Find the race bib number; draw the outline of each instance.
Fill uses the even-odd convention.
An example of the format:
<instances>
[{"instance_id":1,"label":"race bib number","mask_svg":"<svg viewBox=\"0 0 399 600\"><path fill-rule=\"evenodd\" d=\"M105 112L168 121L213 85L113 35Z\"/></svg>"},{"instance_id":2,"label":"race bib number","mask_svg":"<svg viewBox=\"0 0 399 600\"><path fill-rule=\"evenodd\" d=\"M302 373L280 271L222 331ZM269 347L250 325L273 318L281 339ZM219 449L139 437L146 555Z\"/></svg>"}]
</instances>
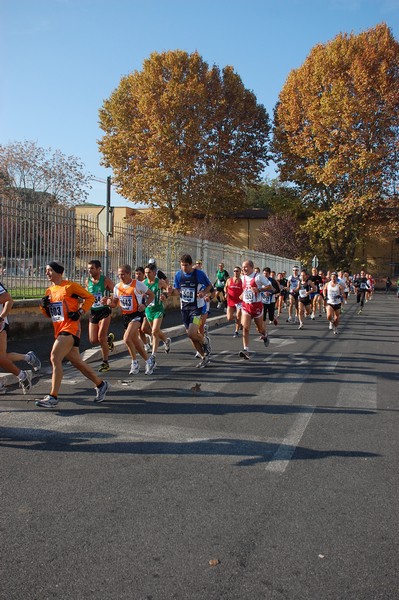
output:
<instances>
[{"instance_id":1,"label":"race bib number","mask_svg":"<svg viewBox=\"0 0 399 600\"><path fill-rule=\"evenodd\" d=\"M120 305L122 310L125 311L133 311L133 298L130 294L129 296L120 296L119 299Z\"/></svg>"},{"instance_id":2,"label":"race bib number","mask_svg":"<svg viewBox=\"0 0 399 600\"><path fill-rule=\"evenodd\" d=\"M270 304L271 302L271 294L270 294L267 292L261 292L261 299L262 303L266 304Z\"/></svg>"},{"instance_id":3,"label":"race bib number","mask_svg":"<svg viewBox=\"0 0 399 600\"><path fill-rule=\"evenodd\" d=\"M255 302L255 295L252 289L245 289L243 295L243 301L246 303L251 303Z\"/></svg>"},{"instance_id":4,"label":"race bib number","mask_svg":"<svg viewBox=\"0 0 399 600\"><path fill-rule=\"evenodd\" d=\"M360 282L360 289L362 289L362 290L367 288L367 285L366 284L362 282L361 284Z\"/></svg>"},{"instance_id":5,"label":"race bib number","mask_svg":"<svg viewBox=\"0 0 399 600\"><path fill-rule=\"evenodd\" d=\"M98 308L102 307L101 301L103 296L101 292L98 292L94 294L94 296L95 300L92 306L92 308Z\"/></svg>"},{"instance_id":6,"label":"race bib number","mask_svg":"<svg viewBox=\"0 0 399 600\"><path fill-rule=\"evenodd\" d=\"M339 304L340 298L339 294L335 293L331 293L330 296L330 300L332 304Z\"/></svg>"},{"instance_id":7,"label":"race bib number","mask_svg":"<svg viewBox=\"0 0 399 600\"><path fill-rule=\"evenodd\" d=\"M61 302L52 302L49 307L50 315L53 322L60 322L64 321L63 303Z\"/></svg>"},{"instance_id":8,"label":"race bib number","mask_svg":"<svg viewBox=\"0 0 399 600\"><path fill-rule=\"evenodd\" d=\"M307 296L307 291L303 289L300 289L299 291L299 295L302 299L303 298Z\"/></svg>"},{"instance_id":9,"label":"race bib number","mask_svg":"<svg viewBox=\"0 0 399 600\"><path fill-rule=\"evenodd\" d=\"M181 301L184 303L193 303L195 300L195 289L193 288L181 288Z\"/></svg>"}]
</instances>

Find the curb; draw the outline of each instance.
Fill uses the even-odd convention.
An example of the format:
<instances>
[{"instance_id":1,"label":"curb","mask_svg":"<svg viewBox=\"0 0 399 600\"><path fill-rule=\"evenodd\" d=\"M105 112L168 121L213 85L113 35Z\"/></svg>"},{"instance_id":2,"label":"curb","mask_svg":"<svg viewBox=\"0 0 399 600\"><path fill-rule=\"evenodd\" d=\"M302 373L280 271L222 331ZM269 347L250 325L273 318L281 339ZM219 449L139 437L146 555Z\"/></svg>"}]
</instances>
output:
<instances>
[{"instance_id":1,"label":"curb","mask_svg":"<svg viewBox=\"0 0 399 600\"><path fill-rule=\"evenodd\" d=\"M85 350L80 354L84 362L93 362L101 359L102 356L100 347L96 347ZM183 325L179 325L168 328L162 330L166 335L172 339L172 340L186 335L186 331ZM7 373L0 373L0 385L7 386L17 384L19 379L15 375ZM225 314L214 317L208 318L207 322L209 329L218 327L219 325L227 323L226 314ZM127 352L127 348L123 340L115 342L111 357L122 353Z\"/></svg>"}]
</instances>

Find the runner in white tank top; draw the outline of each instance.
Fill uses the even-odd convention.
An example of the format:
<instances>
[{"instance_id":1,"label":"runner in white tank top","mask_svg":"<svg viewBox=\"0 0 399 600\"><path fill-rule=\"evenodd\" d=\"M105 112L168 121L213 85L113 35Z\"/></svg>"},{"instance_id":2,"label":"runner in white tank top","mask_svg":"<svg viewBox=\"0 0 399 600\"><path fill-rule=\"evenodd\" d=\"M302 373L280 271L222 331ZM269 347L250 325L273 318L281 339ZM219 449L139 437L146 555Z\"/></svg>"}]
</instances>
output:
<instances>
[{"instance_id":1,"label":"runner in white tank top","mask_svg":"<svg viewBox=\"0 0 399 600\"><path fill-rule=\"evenodd\" d=\"M331 273L331 279L324 287L324 295L326 299L326 315L329 322L329 329L333 330L334 334L338 334L339 318L340 318L342 297L344 292L344 286L338 282L338 275L336 271Z\"/></svg>"},{"instance_id":2,"label":"runner in white tank top","mask_svg":"<svg viewBox=\"0 0 399 600\"><path fill-rule=\"evenodd\" d=\"M254 263L250 260L245 260L242 266L243 270L242 281L243 285L242 302L242 311L241 322L243 329L243 350L239 353L242 358L249 359L249 335L252 317L253 318L258 331L262 337L265 347L269 342L265 329L263 318L263 304L261 298L261 292L272 291L273 288L269 280L259 273L254 273Z\"/></svg>"}]
</instances>

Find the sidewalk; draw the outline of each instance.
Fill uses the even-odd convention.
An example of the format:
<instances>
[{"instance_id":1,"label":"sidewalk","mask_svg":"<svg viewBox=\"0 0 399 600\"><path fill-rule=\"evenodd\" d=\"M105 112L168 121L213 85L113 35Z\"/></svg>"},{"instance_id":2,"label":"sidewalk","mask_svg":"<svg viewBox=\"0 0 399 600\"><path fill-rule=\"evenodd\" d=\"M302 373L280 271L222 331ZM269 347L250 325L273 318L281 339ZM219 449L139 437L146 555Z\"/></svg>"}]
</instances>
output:
<instances>
[{"instance_id":1,"label":"sidewalk","mask_svg":"<svg viewBox=\"0 0 399 600\"><path fill-rule=\"evenodd\" d=\"M52 328L47 331L38 333L30 337L16 337L14 340L11 336L8 342L8 351L22 353L32 350L38 355L42 362L42 370L50 366L50 353L54 340ZM186 334L184 326L181 323L181 315L179 310L173 310L166 313L164 319L162 329L166 335L173 340ZM80 347L83 360L88 362L101 360L101 351L99 346L91 347L88 338L88 331L87 322L84 323L83 328ZM115 338L114 349L111 354L110 357L127 352L127 348L122 339L124 331L122 318L114 318L111 324L110 331L114 332ZM226 315L223 311L212 308L207 321L209 329L211 329L227 322ZM4 373L0 373L0 385L8 386L15 385L18 381L17 377L12 374Z\"/></svg>"}]
</instances>

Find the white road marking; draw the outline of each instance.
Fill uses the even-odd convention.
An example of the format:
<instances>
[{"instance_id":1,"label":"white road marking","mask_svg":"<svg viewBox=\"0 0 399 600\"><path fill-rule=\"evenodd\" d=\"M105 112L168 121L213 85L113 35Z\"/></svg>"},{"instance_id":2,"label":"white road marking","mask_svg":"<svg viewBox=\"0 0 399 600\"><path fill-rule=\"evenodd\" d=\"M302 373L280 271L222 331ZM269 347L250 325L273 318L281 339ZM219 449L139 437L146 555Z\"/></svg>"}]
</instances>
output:
<instances>
[{"instance_id":1,"label":"white road marking","mask_svg":"<svg viewBox=\"0 0 399 600\"><path fill-rule=\"evenodd\" d=\"M314 408L309 406L310 407L301 407L298 415L288 434L284 439L268 464L266 470L277 473L283 473L288 465L299 443L314 412Z\"/></svg>"}]
</instances>

